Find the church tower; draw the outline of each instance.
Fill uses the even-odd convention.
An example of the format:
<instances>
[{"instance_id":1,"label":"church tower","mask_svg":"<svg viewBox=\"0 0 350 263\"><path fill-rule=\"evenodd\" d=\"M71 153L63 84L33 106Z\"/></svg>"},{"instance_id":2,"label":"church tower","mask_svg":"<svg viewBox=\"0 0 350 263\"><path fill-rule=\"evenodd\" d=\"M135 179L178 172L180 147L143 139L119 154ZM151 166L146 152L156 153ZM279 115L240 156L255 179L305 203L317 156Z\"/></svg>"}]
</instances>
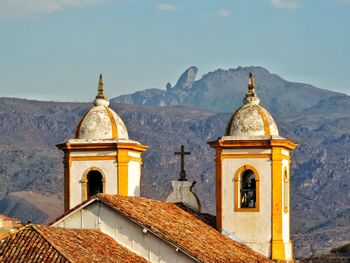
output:
<instances>
[{"instance_id":1,"label":"church tower","mask_svg":"<svg viewBox=\"0 0 350 263\"><path fill-rule=\"evenodd\" d=\"M232 116L229 122L224 136L208 144L216 150L216 220L217 227L223 233L239 240L255 250L269 257L274 260L289 261L293 260L292 243L290 237L290 166L291 152L298 144L279 136L277 125L267 110L259 105L260 101L255 91L254 77L251 73L249 77L248 90L243 100L243 104Z\"/></svg>"},{"instance_id":2,"label":"church tower","mask_svg":"<svg viewBox=\"0 0 350 263\"><path fill-rule=\"evenodd\" d=\"M65 212L81 203L97 193L116 194L128 196L140 196L140 184L142 159L141 155L148 147L129 139L127 130L123 121L109 106L109 102L105 96L102 75L100 75L98 87L98 93L94 101L92 106L83 117L77 126L75 138L56 146L64 152L64 206Z\"/></svg>"}]
</instances>

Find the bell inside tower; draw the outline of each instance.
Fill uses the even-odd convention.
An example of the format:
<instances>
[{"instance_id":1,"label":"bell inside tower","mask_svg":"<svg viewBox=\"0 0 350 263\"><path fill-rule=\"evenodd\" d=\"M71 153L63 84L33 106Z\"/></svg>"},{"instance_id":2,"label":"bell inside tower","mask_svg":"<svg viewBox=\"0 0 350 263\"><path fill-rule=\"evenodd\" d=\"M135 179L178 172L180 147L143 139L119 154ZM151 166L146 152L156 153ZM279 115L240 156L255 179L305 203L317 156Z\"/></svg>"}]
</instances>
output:
<instances>
[{"instance_id":1,"label":"bell inside tower","mask_svg":"<svg viewBox=\"0 0 350 263\"><path fill-rule=\"evenodd\" d=\"M256 206L256 180L254 172L251 170L247 170L242 174L241 187L241 202L240 207L243 208L255 208Z\"/></svg>"}]
</instances>

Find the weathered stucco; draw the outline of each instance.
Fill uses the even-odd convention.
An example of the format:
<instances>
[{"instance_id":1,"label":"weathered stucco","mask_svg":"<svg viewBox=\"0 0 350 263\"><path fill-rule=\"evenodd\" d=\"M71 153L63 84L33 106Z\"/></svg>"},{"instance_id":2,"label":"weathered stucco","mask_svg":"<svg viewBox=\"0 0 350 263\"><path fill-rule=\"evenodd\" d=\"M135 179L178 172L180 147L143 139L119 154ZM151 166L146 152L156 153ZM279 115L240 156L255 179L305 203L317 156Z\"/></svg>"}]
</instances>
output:
<instances>
[{"instance_id":1,"label":"weathered stucco","mask_svg":"<svg viewBox=\"0 0 350 263\"><path fill-rule=\"evenodd\" d=\"M259 136L265 136L278 135L278 129L276 124L272 117L264 108L259 105L253 104L246 104L237 110L232 116L227 128L225 136L231 136L242 137L246 139L250 139ZM269 134L266 132L269 131Z\"/></svg>"},{"instance_id":2,"label":"weathered stucco","mask_svg":"<svg viewBox=\"0 0 350 263\"><path fill-rule=\"evenodd\" d=\"M169 195L166 200L167 202L178 203L182 203L194 210L199 212L200 210L200 205L198 197L192 192L192 190L193 182L187 181L172 181L171 183L173 188L172 192Z\"/></svg>"},{"instance_id":3,"label":"weathered stucco","mask_svg":"<svg viewBox=\"0 0 350 263\"><path fill-rule=\"evenodd\" d=\"M271 160L268 158L225 158L222 164L222 185L223 189L222 194L222 230L232 234L240 240L255 250L267 256L271 255L271 180ZM238 169L245 165L249 165L254 167L258 172L260 176L260 198L260 210L257 212L235 212L234 209L235 196L234 187L234 176ZM247 149L248 153L256 153L258 149ZM262 148L260 153L265 152Z\"/></svg>"},{"instance_id":4,"label":"weathered stucco","mask_svg":"<svg viewBox=\"0 0 350 263\"><path fill-rule=\"evenodd\" d=\"M152 262L162 262L179 263L194 262L196 261L171 244L155 235L124 216L114 211L106 205L100 202L95 202L73 213L52 225L55 227L59 227L81 229L98 229L112 238L125 247Z\"/></svg>"},{"instance_id":5,"label":"weathered stucco","mask_svg":"<svg viewBox=\"0 0 350 263\"><path fill-rule=\"evenodd\" d=\"M111 139L113 138L128 139L128 133L124 123L121 119L113 110L102 105L97 106L93 106L83 118L77 132L78 138L83 139ZM116 136L113 135L112 128L114 124L116 128ZM113 117L111 117L109 113L111 113Z\"/></svg>"},{"instance_id":6,"label":"weathered stucco","mask_svg":"<svg viewBox=\"0 0 350 263\"><path fill-rule=\"evenodd\" d=\"M85 200L83 192L84 185L83 179L84 173L92 167L98 168L103 174L105 181L105 193L114 194L118 193L118 171L117 164L116 160L90 160L82 161L73 161L70 170L71 189L70 202L70 206L71 208L81 203Z\"/></svg>"}]
</instances>

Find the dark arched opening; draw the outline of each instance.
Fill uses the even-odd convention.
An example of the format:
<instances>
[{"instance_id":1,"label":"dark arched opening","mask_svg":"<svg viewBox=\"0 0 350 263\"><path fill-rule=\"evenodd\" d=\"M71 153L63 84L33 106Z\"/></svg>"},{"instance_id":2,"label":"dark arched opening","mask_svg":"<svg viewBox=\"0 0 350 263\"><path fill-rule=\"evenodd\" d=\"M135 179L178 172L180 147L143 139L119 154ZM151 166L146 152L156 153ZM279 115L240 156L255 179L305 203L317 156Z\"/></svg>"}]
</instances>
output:
<instances>
[{"instance_id":1,"label":"dark arched opening","mask_svg":"<svg viewBox=\"0 0 350 263\"><path fill-rule=\"evenodd\" d=\"M103 183L102 174L98 171L92 170L94 171L90 171L87 175L87 197L89 198L94 195L98 193L102 193L103 191Z\"/></svg>"},{"instance_id":2,"label":"dark arched opening","mask_svg":"<svg viewBox=\"0 0 350 263\"><path fill-rule=\"evenodd\" d=\"M256 206L256 177L253 171L251 170L247 170L243 172L241 179L241 187L240 191L241 197L240 207L243 208L255 208Z\"/></svg>"}]
</instances>

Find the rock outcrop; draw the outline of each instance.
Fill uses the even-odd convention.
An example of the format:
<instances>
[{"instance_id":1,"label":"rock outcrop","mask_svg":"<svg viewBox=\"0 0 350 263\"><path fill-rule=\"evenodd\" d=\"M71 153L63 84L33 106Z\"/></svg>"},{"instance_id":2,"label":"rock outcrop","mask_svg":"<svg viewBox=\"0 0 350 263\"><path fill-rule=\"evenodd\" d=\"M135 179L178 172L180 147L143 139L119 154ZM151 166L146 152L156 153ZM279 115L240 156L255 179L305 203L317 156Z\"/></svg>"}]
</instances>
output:
<instances>
[{"instance_id":1,"label":"rock outcrop","mask_svg":"<svg viewBox=\"0 0 350 263\"><path fill-rule=\"evenodd\" d=\"M191 88L193 83L195 80L198 70L198 68L192 66L189 68L181 75L176 84L174 87L176 89L186 90Z\"/></svg>"}]
</instances>

